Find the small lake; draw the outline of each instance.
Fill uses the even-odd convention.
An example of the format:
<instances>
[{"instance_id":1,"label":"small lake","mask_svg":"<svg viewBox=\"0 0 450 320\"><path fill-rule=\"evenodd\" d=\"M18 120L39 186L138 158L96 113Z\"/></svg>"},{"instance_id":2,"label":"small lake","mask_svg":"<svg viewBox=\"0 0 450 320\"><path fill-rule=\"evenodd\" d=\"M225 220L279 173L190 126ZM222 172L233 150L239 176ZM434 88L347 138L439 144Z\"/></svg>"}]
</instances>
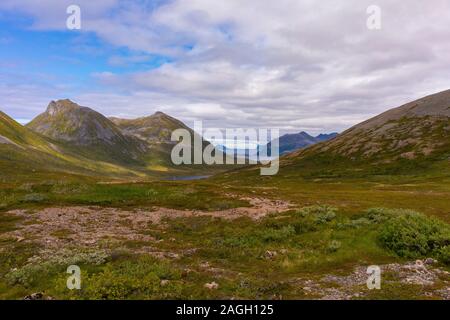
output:
<instances>
[{"instance_id":1,"label":"small lake","mask_svg":"<svg viewBox=\"0 0 450 320\"><path fill-rule=\"evenodd\" d=\"M166 179L164 180L177 181L183 181L198 180L202 180L206 179L210 177L210 175L202 175L204 176L198 175L200 176L179 176L169 177Z\"/></svg>"}]
</instances>

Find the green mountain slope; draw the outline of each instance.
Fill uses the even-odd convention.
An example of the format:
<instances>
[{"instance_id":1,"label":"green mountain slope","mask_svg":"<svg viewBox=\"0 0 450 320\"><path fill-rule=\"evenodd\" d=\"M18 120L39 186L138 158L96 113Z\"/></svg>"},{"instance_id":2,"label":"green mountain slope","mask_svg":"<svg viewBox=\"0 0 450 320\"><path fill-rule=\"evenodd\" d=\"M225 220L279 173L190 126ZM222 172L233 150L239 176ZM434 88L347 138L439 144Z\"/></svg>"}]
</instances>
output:
<instances>
[{"instance_id":1,"label":"green mountain slope","mask_svg":"<svg viewBox=\"0 0 450 320\"><path fill-rule=\"evenodd\" d=\"M32 148L38 150L50 152L55 151L55 147L51 145L48 141L36 134L21 125L4 113L0 111L0 144L5 145L13 146L19 149L23 150L27 148Z\"/></svg>"},{"instance_id":2,"label":"green mountain slope","mask_svg":"<svg viewBox=\"0 0 450 320\"><path fill-rule=\"evenodd\" d=\"M64 145L66 150L79 154L94 160L100 160L129 165L139 165L139 159L145 151L145 144L137 139L124 135L118 127L108 119L99 113L89 108L80 106L69 100L51 101L46 111L38 116L26 126L32 130L49 138L59 142Z\"/></svg>"},{"instance_id":3,"label":"green mountain slope","mask_svg":"<svg viewBox=\"0 0 450 320\"><path fill-rule=\"evenodd\" d=\"M58 151L58 147L52 144L39 135L24 127L2 112L0 110L0 157L2 174L14 174L14 170L25 168L30 168L31 170L50 165L61 165L62 161L57 157Z\"/></svg>"},{"instance_id":4,"label":"green mountain slope","mask_svg":"<svg viewBox=\"0 0 450 320\"><path fill-rule=\"evenodd\" d=\"M162 112L157 112L150 116L133 119L122 119L113 117L109 119L121 129L124 134L146 142L147 144L147 151L143 157L147 170L157 171L161 173L168 172L183 174L190 174L195 173L212 174L221 171L226 170L225 166L188 165L174 166L171 160L171 153L172 149L177 142L171 141L171 136L173 131L179 129L185 129L191 134L193 147L194 143L193 138L199 135L182 122ZM206 146L211 144L207 141L203 140L202 147L202 153ZM221 151L215 150L221 153Z\"/></svg>"},{"instance_id":5,"label":"green mountain slope","mask_svg":"<svg viewBox=\"0 0 450 320\"><path fill-rule=\"evenodd\" d=\"M351 128L329 141L315 145L286 156L280 161L285 170L293 169L308 172L312 171L329 175L362 171L377 173L388 173L405 172L429 168L433 166L448 167L450 154L450 90L420 99L383 113Z\"/></svg>"},{"instance_id":6,"label":"green mountain slope","mask_svg":"<svg viewBox=\"0 0 450 320\"><path fill-rule=\"evenodd\" d=\"M111 117L109 119L121 129L124 134L134 136L146 141L151 144L158 143L171 143L171 135L174 130L179 129L186 129L193 134L193 130L180 121L162 112L157 112L151 116L134 119L123 119Z\"/></svg>"},{"instance_id":7,"label":"green mountain slope","mask_svg":"<svg viewBox=\"0 0 450 320\"><path fill-rule=\"evenodd\" d=\"M193 138L195 132L178 120L160 112L148 117L132 120L116 119L110 120L92 109L80 106L68 100L51 101L46 111L38 116L25 127L16 122L5 114L0 113L0 142L2 177L15 177L19 175L26 177L33 171L43 175L66 173L101 178L137 179L173 177L179 175L204 175L213 174L227 169L221 166L187 165L175 166L171 160L171 150L177 142L170 141L172 131L180 128L188 130ZM210 143L203 141L203 148Z\"/></svg>"},{"instance_id":8,"label":"green mountain slope","mask_svg":"<svg viewBox=\"0 0 450 320\"><path fill-rule=\"evenodd\" d=\"M39 179L52 177L57 178L63 175L81 175L93 177L135 177L142 176L143 174L125 167L103 161L95 161L73 151L69 149L62 143L52 140L34 132L18 123L7 115L0 111L0 178L6 181Z\"/></svg>"}]
</instances>

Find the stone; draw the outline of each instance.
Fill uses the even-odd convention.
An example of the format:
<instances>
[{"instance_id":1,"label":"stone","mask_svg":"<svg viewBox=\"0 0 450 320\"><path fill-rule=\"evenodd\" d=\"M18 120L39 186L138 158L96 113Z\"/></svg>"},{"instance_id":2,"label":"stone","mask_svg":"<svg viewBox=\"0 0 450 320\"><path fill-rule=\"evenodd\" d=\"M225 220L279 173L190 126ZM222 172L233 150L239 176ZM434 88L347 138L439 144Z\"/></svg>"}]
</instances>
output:
<instances>
[{"instance_id":1,"label":"stone","mask_svg":"<svg viewBox=\"0 0 450 320\"><path fill-rule=\"evenodd\" d=\"M23 300L53 300L53 297L47 296L46 296L41 292L36 292L38 293L33 293L24 297Z\"/></svg>"},{"instance_id":2,"label":"stone","mask_svg":"<svg viewBox=\"0 0 450 320\"><path fill-rule=\"evenodd\" d=\"M161 280L160 283L161 286L164 287L168 285L169 284L169 280Z\"/></svg>"},{"instance_id":3,"label":"stone","mask_svg":"<svg viewBox=\"0 0 450 320\"><path fill-rule=\"evenodd\" d=\"M168 254L167 252L167 257L173 259L179 259L180 257L180 255L176 253L169 252Z\"/></svg>"},{"instance_id":4,"label":"stone","mask_svg":"<svg viewBox=\"0 0 450 320\"><path fill-rule=\"evenodd\" d=\"M269 251L269 250L265 252L265 258L268 259L272 259L276 257L278 255L276 251Z\"/></svg>"},{"instance_id":5,"label":"stone","mask_svg":"<svg viewBox=\"0 0 450 320\"><path fill-rule=\"evenodd\" d=\"M210 282L212 283L207 283L203 286L206 288L210 290L215 290L219 288L219 285L215 282Z\"/></svg>"},{"instance_id":6,"label":"stone","mask_svg":"<svg viewBox=\"0 0 450 320\"><path fill-rule=\"evenodd\" d=\"M424 264L422 260L416 260L415 263L416 266L419 267L423 267Z\"/></svg>"}]
</instances>

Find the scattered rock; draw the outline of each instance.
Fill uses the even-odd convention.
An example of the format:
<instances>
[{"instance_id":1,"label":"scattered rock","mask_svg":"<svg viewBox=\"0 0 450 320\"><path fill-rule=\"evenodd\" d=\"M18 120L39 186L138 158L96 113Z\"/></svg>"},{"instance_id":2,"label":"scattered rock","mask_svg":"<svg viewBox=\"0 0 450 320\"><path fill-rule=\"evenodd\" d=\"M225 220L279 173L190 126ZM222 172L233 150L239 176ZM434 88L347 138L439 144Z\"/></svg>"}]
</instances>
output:
<instances>
[{"instance_id":1,"label":"scattered rock","mask_svg":"<svg viewBox=\"0 0 450 320\"><path fill-rule=\"evenodd\" d=\"M169 284L169 280L161 280L160 282L160 286L164 287L168 285Z\"/></svg>"},{"instance_id":2,"label":"scattered rock","mask_svg":"<svg viewBox=\"0 0 450 320\"><path fill-rule=\"evenodd\" d=\"M176 253L169 252L165 255L169 258L174 259L180 259L180 255Z\"/></svg>"},{"instance_id":3,"label":"scattered rock","mask_svg":"<svg viewBox=\"0 0 450 320\"><path fill-rule=\"evenodd\" d=\"M268 251L270 250L266 251L264 256L265 256L266 259L272 259L274 258L279 254L275 251Z\"/></svg>"},{"instance_id":4,"label":"scattered rock","mask_svg":"<svg viewBox=\"0 0 450 320\"><path fill-rule=\"evenodd\" d=\"M181 276L182 278L186 278L189 274L195 272L191 269L187 268L185 269L181 272Z\"/></svg>"},{"instance_id":5,"label":"scattered rock","mask_svg":"<svg viewBox=\"0 0 450 320\"><path fill-rule=\"evenodd\" d=\"M195 254L198 250L197 248L190 248L192 249L187 249L183 251L183 255L186 256L191 256Z\"/></svg>"},{"instance_id":6,"label":"scattered rock","mask_svg":"<svg viewBox=\"0 0 450 320\"><path fill-rule=\"evenodd\" d=\"M424 264L429 265L431 265L437 263L437 260L436 260L432 258L428 258L424 260Z\"/></svg>"},{"instance_id":7,"label":"scattered rock","mask_svg":"<svg viewBox=\"0 0 450 320\"><path fill-rule=\"evenodd\" d=\"M206 288L210 290L215 290L219 288L219 285L215 282L210 282L212 283L207 283L203 286Z\"/></svg>"},{"instance_id":8,"label":"scattered rock","mask_svg":"<svg viewBox=\"0 0 450 320\"><path fill-rule=\"evenodd\" d=\"M24 297L23 300L53 300L53 298L49 296L45 296L42 292L37 292L39 293L33 293Z\"/></svg>"},{"instance_id":9,"label":"scattered rock","mask_svg":"<svg viewBox=\"0 0 450 320\"><path fill-rule=\"evenodd\" d=\"M24 297L23 300L42 300L43 296L43 294L39 292L40 293L33 293Z\"/></svg>"}]
</instances>

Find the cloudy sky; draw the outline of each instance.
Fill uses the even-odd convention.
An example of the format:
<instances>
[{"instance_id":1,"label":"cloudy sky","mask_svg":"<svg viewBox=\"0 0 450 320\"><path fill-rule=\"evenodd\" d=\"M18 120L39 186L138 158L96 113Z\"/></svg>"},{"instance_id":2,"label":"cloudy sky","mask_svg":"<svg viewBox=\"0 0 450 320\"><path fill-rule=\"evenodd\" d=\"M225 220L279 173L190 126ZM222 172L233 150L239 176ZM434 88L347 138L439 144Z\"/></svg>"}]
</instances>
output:
<instances>
[{"instance_id":1,"label":"cloudy sky","mask_svg":"<svg viewBox=\"0 0 450 320\"><path fill-rule=\"evenodd\" d=\"M38 0L0 0L0 109L21 121L32 118L44 110L51 99L69 98L80 104L94 108L106 115L130 118L148 115L159 109L190 124L194 120L205 119L207 127L271 127L293 132L303 130L313 133L340 131L383 111L422 96L450 88L450 0L415 0L401 1L379 0L162 0ZM73 3L81 8L81 30L67 30L67 7ZM381 10L381 30L370 30L367 26L367 7L377 5Z\"/></svg>"}]
</instances>

